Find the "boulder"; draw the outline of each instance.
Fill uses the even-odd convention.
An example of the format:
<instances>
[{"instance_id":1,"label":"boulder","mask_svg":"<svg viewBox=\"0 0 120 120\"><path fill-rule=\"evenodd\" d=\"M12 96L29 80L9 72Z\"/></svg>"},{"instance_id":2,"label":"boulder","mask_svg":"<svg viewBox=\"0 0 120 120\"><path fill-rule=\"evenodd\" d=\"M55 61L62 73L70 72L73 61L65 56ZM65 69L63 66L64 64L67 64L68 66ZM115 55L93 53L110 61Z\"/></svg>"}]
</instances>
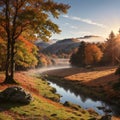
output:
<instances>
[{"instance_id":1,"label":"boulder","mask_svg":"<svg viewBox=\"0 0 120 120\"><path fill-rule=\"evenodd\" d=\"M3 102L7 102L20 103L29 104L33 99L30 93L26 92L22 87L16 86L11 86L13 87L9 87L4 90L5 91L0 92L0 101Z\"/></svg>"}]
</instances>

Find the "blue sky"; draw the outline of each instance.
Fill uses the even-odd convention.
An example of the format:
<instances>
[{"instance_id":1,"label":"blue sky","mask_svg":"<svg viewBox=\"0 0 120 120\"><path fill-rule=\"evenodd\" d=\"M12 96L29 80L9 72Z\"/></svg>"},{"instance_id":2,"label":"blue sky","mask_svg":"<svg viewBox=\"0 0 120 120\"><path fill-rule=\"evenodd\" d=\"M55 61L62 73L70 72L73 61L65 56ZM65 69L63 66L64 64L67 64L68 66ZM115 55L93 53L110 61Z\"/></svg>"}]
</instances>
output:
<instances>
[{"instance_id":1,"label":"blue sky","mask_svg":"<svg viewBox=\"0 0 120 120\"><path fill-rule=\"evenodd\" d=\"M112 29L116 34L120 27L120 0L54 0L57 2L65 3L70 5L71 7L66 15L61 15L59 19L58 20L54 20L55 23L57 23L62 31L60 34L54 34L52 37L52 39L56 39L73 38L80 37L86 35L97 35L105 37L108 37L109 34Z\"/></svg>"}]
</instances>

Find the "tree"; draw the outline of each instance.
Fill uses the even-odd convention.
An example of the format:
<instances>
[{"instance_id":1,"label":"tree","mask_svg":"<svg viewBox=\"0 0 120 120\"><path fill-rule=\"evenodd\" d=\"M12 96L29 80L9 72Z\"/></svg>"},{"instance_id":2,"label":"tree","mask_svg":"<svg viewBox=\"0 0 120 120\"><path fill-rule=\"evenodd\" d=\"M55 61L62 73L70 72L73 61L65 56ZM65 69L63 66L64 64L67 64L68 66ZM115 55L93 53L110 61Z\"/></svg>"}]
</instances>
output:
<instances>
[{"instance_id":1,"label":"tree","mask_svg":"<svg viewBox=\"0 0 120 120\"><path fill-rule=\"evenodd\" d=\"M99 47L96 46L98 45L92 44L88 44L85 49L85 63L86 65L90 65L93 64L93 65L100 61L103 55L103 54Z\"/></svg>"},{"instance_id":2,"label":"tree","mask_svg":"<svg viewBox=\"0 0 120 120\"><path fill-rule=\"evenodd\" d=\"M0 35L7 43L6 63L6 67L5 65L6 70L5 75L6 77L4 83L15 83L14 78L14 68L15 58L14 60L15 54L15 44L17 40L21 35L26 38L32 39L36 39L38 37L42 39L43 40L49 40L47 39L51 36L51 32L55 33L59 33L60 32L59 28L56 24L51 21L50 17L58 18L61 13L66 13L70 6L65 4L59 3L57 3L52 0L0 0L0 25L1 31Z\"/></svg>"},{"instance_id":3,"label":"tree","mask_svg":"<svg viewBox=\"0 0 120 120\"><path fill-rule=\"evenodd\" d=\"M16 70L20 70L24 69L24 70L28 68L34 67L36 66L38 62L37 58L37 54L38 50L36 46L32 43L28 41L22 37L18 37L20 38L16 41L15 48L16 48L15 61L15 68Z\"/></svg>"},{"instance_id":4,"label":"tree","mask_svg":"<svg viewBox=\"0 0 120 120\"><path fill-rule=\"evenodd\" d=\"M119 62L115 59L119 57L119 52L118 54L120 45L119 43L120 39L119 40L119 35L117 36L115 35L113 31L112 31L109 36L109 38L108 38L106 43L106 47L104 51L103 61L107 64L110 65L114 65L118 63Z\"/></svg>"},{"instance_id":5,"label":"tree","mask_svg":"<svg viewBox=\"0 0 120 120\"><path fill-rule=\"evenodd\" d=\"M103 54L99 47L93 43L89 43L81 42L77 52L73 53L70 59L70 63L73 65L83 67L86 65L94 65L101 60Z\"/></svg>"},{"instance_id":6,"label":"tree","mask_svg":"<svg viewBox=\"0 0 120 120\"><path fill-rule=\"evenodd\" d=\"M20 38L16 41L15 48L16 48L15 55L15 68L16 70L20 70L24 69L24 70L28 68L31 68L36 66L38 62L37 58L38 54L36 53L38 53L38 49L34 44L29 41L28 41L22 37L18 37ZM5 69L5 61L6 55L4 51L6 51L6 44L4 40L0 39L0 59L1 57L0 62L0 70L4 71Z\"/></svg>"},{"instance_id":7,"label":"tree","mask_svg":"<svg viewBox=\"0 0 120 120\"><path fill-rule=\"evenodd\" d=\"M79 48L78 48L77 52L73 53L70 58L70 63L73 65L78 66L82 66L80 67L85 66L85 51L86 43L82 41L80 44Z\"/></svg>"},{"instance_id":8,"label":"tree","mask_svg":"<svg viewBox=\"0 0 120 120\"><path fill-rule=\"evenodd\" d=\"M0 39L0 70L4 70L5 68L5 61L6 57L4 56L6 56L4 52L6 49L6 43L1 37Z\"/></svg>"}]
</instances>

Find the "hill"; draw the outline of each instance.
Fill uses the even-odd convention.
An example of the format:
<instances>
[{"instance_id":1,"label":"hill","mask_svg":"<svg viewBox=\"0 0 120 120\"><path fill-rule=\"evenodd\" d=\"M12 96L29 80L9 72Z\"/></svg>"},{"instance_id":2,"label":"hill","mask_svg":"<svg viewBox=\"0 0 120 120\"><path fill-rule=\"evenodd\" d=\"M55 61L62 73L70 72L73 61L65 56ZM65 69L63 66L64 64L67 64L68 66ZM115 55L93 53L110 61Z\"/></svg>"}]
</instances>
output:
<instances>
[{"instance_id":1,"label":"hill","mask_svg":"<svg viewBox=\"0 0 120 120\"><path fill-rule=\"evenodd\" d=\"M91 35L92 36L87 36L76 38L71 38L67 39L59 40L56 42L50 45L41 51L46 54L56 54L58 56L64 57L66 53L67 56L68 54L68 57L77 49L80 44L81 41L90 42L103 42L107 39L103 39L105 38L99 36L95 36Z\"/></svg>"},{"instance_id":2,"label":"hill","mask_svg":"<svg viewBox=\"0 0 120 120\"><path fill-rule=\"evenodd\" d=\"M36 45L37 46L42 49L44 49L48 47L48 46L52 44L48 42L39 41L41 42L37 42L35 43Z\"/></svg>"},{"instance_id":3,"label":"hill","mask_svg":"<svg viewBox=\"0 0 120 120\"><path fill-rule=\"evenodd\" d=\"M43 50L42 52L46 54L55 54L59 56L60 55L64 54L68 54L68 55L72 53L74 50L75 49L79 46L80 42L78 39L75 39L72 38L68 39L60 40L53 44L44 49Z\"/></svg>"}]
</instances>

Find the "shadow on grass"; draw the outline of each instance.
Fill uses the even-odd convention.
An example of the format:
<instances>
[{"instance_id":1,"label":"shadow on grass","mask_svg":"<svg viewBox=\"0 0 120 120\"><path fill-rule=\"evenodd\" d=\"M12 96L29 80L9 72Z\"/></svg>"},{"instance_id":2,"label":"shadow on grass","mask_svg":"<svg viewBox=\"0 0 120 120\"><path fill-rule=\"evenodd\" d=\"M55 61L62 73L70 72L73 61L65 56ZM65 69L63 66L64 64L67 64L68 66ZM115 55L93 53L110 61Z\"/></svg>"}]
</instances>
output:
<instances>
[{"instance_id":1,"label":"shadow on grass","mask_svg":"<svg viewBox=\"0 0 120 120\"><path fill-rule=\"evenodd\" d=\"M85 81L84 83L86 83L87 85L91 85L102 86L100 85L104 86L105 85L110 86L115 83L118 82L118 78L120 77L117 76L113 74L115 73L111 73L111 74L100 77L97 78L89 81Z\"/></svg>"},{"instance_id":2,"label":"shadow on grass","mask_svg":"<svg viewBox=\"0 0 120 120\"><path fill-rule=\"evenodd\" d=\"M15 103L5 102L0 102L0 112L3 112L11 109L12 108L23 106L26 106L26 104L19 103Z\"/></svg>"}]
</instances>

